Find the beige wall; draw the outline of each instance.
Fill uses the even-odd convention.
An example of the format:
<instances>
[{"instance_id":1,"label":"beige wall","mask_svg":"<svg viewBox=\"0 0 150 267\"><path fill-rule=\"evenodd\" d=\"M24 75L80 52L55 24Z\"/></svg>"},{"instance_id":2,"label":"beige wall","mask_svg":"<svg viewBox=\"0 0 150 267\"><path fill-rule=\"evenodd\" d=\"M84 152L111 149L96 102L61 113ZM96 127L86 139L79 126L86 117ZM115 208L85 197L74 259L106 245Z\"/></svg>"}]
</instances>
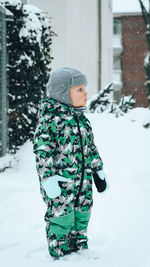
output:
<instances>
[{"instance_id":1,"label":"beige wall","mask_svg":"<svg viewBox=\"0 0 150 267\"><path fill-rule=\"evenodd\" d=\"M53 70L61 66L65 66L77 68L87 75L88 80L88 84L87 88L89 97L96 93L98 90L98 62L99 58L98 53L98 36L99 32L98 13L98 0L34 0L30 0L30 4L36 5L44 11L46 11L51 18L52 16L52 29L57 35L57 37L53 37L52 53L54 57L52 64L52 68ZM108 47L107 50L104 44L103 47L103 52L107 54L102 56L102 70L103 66L108 68L108 62L109 60L105 58L110 55L111 51L108 52ZM107 72L103 72L104 77L102 78L103 85L106 78L106 84L108 82L111 71L108 69ZM104 35L106 31L107 23L102 26L106 28L102 30ZM107 9L106 5L103 5L104 12L109 13ZM105 35L105 42L108 37L109 36ZM103 14L103 18L106 22L106 18ZM109 0L102 0L103 2L107 2Z\"/></svg>"}]
</instances>

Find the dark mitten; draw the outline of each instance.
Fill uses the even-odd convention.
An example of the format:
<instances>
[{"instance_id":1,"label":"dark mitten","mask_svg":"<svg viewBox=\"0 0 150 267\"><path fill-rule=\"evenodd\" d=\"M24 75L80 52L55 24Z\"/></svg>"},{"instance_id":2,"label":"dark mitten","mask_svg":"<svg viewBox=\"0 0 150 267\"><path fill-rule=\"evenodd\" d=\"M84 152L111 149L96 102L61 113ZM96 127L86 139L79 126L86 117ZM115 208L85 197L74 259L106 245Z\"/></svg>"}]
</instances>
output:
<instances>
[{"instance_id":1,"label":"dark mitten","mask_svg":"<svg viewBox=\"0 0 150 267\"><path fill-rule=\"evenodd\" d=\"M99 177L101 176L98 175L98 173L94 173L93 176L95 185L97 189L97 191L101 193L102 192L106 190L107 184L104 176L103 179Z\"/></svg>"}]
</instances>

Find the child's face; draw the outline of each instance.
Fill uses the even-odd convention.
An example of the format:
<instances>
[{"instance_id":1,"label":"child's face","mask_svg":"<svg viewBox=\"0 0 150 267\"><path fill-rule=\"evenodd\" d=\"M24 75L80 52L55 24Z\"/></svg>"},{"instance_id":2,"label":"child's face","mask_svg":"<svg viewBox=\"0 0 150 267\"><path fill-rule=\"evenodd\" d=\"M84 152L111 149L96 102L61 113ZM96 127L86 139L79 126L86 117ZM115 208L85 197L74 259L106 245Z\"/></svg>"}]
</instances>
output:
<instances>
[{"instance_id":1,"label":"child's face","mask_svg":"<svg viewBox=\"0 0 150 267\"><path fill-rule=\"evenodd\" d=\"M74 86L70 88L69 93L70 98L73 106L75 107L79 107L86 106L87 100L87 92L85 90L85 85L80 85L78 86Z\"/></svg>"}]
</instances>

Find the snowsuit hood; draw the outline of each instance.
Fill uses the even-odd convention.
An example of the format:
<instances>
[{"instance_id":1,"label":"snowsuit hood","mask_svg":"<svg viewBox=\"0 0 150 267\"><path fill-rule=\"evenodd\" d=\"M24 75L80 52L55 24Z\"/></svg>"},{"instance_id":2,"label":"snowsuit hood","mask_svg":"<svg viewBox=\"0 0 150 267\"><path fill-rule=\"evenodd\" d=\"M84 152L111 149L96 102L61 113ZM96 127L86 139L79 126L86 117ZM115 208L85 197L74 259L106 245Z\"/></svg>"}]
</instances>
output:
<instances>
[{"instance_id":1,"label":"snowsuit hood","mask_svg":"<svg viewBox=\"0 0 150 267\"><path fill-rule=\"evenodd\" d=\"M60 117L65 115L66 114L79 117L82 116L86 108L86 107L81 110L82 109L78 110L78 109L66 104L56 100L52 98L46 97L48 98L45 98L40 101L39 110L39 118L43 118L42 117L47 115L48 117L51 114L55 115L60 116Z\"/></svg>"}]
</instances>

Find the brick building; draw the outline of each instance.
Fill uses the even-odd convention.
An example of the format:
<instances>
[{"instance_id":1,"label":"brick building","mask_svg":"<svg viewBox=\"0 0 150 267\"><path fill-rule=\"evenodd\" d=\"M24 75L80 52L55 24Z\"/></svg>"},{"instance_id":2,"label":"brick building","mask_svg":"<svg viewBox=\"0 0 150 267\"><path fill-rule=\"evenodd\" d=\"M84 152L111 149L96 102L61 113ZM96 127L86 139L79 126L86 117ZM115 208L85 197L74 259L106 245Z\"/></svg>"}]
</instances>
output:
<instances>
[{"instance_id":1,"label":"brick building","mask_svg":"<svg viewBox=\"0 0 150 267\"><path fill-rule=\"evenodd\" d=\"M114 18L113 51L114 51L113 55L113 62L114 66L113 71L114 75L113 76L114 85L115 89L114 96L118 103L121 95L131 95L136 88L135 96L136 102L136 106L141 107L147 107L148 105L146 94L146 89L144 84L145 82L145 77L144 60L148 52L148 48L145 34L146 32L146 28L140 11L138 12L123 12L119 13L119 12L114 13Z\"/></svg>"}]
</instances>

